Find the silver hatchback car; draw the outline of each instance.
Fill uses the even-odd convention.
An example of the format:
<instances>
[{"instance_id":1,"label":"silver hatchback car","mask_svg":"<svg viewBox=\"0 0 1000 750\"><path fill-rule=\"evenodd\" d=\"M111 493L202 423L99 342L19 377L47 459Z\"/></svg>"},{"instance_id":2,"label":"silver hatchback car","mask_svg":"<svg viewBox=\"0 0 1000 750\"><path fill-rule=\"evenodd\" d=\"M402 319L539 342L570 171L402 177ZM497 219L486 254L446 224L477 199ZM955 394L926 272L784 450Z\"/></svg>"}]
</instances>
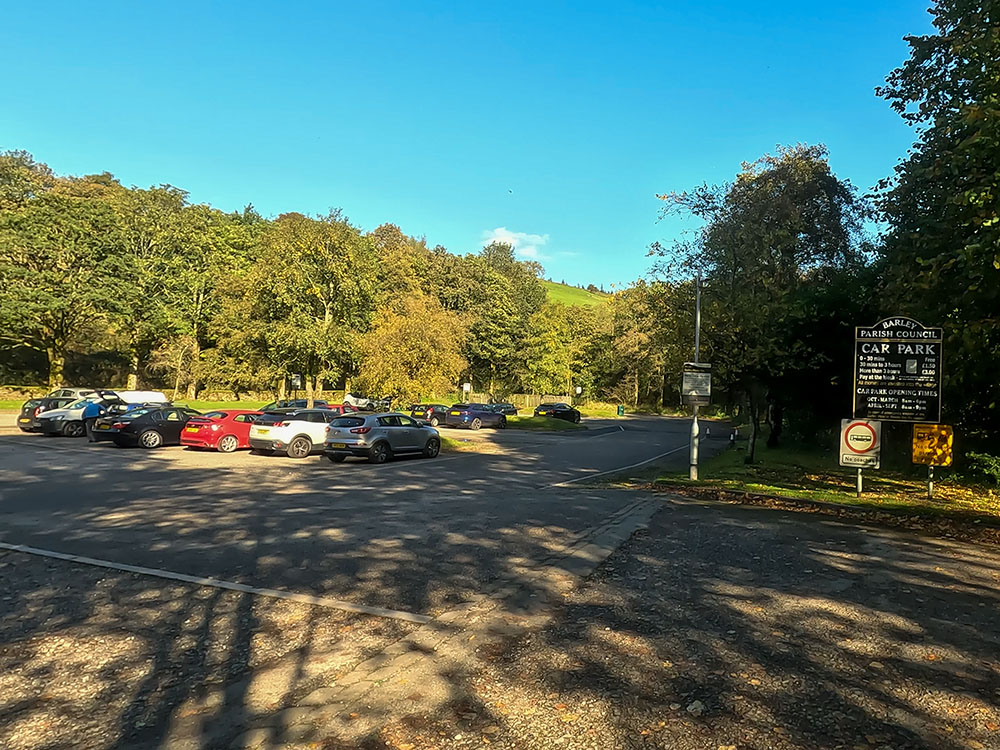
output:
<instances>
[{"instance_id":1,"label":"silver hatchback car","mask_svg":"<svg viewBox=\"0 0 1000 750\"><path fill-rule=\"evenodd\" d=\"M395 455L420 454L431 459L439 454L441 445L440 436L435 428L418 422L410 417L400 413L348 414L335 418L328 426L324 448L324 453L330 461L337 463L344 461L348 456L366 457L371 463L384 463Z\"/></svg>"}]
</instances>

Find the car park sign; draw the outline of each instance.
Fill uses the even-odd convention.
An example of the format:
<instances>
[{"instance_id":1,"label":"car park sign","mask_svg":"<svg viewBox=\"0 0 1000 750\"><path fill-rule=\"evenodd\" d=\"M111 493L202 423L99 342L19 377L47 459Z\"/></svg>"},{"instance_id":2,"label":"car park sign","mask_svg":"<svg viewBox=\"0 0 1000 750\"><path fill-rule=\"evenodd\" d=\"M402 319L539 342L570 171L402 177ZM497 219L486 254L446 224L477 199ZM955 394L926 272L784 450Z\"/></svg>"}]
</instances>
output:
<instances>
[{"instance_id":1,"label":"car park sign","mask_svg":"<svg viewBox=\"0 0 1000 750\"><path fill-rule=\"evenodd\" d=\"M873 326L856 328L853 415L859 419L927 423L940 423L943 329L929 328L910 318L898 316L885 319Z\"/></svg>"},{"instance_id":2,"label":"car park sign","mask_svg":"<svg viewBox=\"0 0 1000 750\"><path fill-rule=\"evenodd\" d=\"M711 403L711 364L686 362L683 367L682 375L681 398L683 404L703 406Z\"/></svg>"},{"instance_id":3,"label":"car park sign","mask_svg":"<svg viewBox=\"0 0 1000 750\"><path fill-rule=\"evenodd\" d=\"M881 433L881 423L877 421L857 420L842 420L839 451L840 457L840 465L858 468L880 468Z\"/></svg>"}]
</instances>

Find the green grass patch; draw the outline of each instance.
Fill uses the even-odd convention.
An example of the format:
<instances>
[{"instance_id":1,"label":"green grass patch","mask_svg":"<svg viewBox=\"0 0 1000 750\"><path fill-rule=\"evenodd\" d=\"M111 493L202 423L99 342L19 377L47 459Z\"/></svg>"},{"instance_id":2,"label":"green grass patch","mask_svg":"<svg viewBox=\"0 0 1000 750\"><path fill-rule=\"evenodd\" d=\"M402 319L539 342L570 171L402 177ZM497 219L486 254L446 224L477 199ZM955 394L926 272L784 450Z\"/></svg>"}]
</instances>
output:
<instances>
[{"instance_id":1,"label":"green grass patch","mask_svg":"<svg viewBox=\"0 0 1000 750\"><path fill-rule=\"evenodd\" d=\"M660 474L655 481L671 485L704 487L834 503L880 510L903 510L928 515L965 516L982 514L1000 518L1000 494L987 488L968 485L951 476L935 482L935 499L927 499L926 478L887 470L865 470L862 497L856 497L856 470L840 467L835 452L801 446L790 442L776 448L768 448L758 440L757 461L753 466L744 464L745 450L728 450L701 463L698 482L691 482L686 471Z\"/></svg>"},{"instance_id":2,"label":"green grass patch","mask_svg":"<svg viewBox=\"0 0 1000 750\"><path fill-rule=\"evenodd\" d=\"M0 411L4 411L15 410L19 411L24 402L29 399L20 399L18 400L0 400Z\"/></svg>"},{"instance_id":3,"label":"green grass patch","mask_svg":"<svg viewBox=\"0 0 1000 750\"><path fill-rule=\"evenodd\" d=\"M564 420L547 417L523 416L507 416L507 427L511 429L560 431L586 429L584 426L572 423Z\"/></svg>"},{"instance_id":4,"label":"green grass patch","mask_svg":"<svg viewBox=\"0 0 1000 750\"><path fill-rule=\"evenodd\" d=\"M591 292L586 290L555 282L542 280L549 301L570 306L593 306L603 304L609 299L609 295Z\"/></svg>"},{"instance_id":5,"label":"green grass patch","mask_svg":"<svg viewBox=\"0 0 1000 750\"><path fill-rule=\"evenodd\" d=\"M201 412L230 409L249 410L253 410L258 409L265 404L270 402L256 401L219 401L189 400L180 398L174 403L186 405Z\"/></svg>"}]
</instances>

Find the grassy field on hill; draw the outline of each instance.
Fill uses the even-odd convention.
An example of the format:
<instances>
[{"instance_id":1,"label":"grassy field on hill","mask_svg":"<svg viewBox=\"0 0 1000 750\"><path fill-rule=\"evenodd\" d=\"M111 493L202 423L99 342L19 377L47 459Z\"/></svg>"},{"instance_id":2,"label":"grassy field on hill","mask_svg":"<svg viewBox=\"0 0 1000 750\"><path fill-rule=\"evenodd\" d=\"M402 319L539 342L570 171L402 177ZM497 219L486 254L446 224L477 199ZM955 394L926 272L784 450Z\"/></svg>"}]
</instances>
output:
<instances>
[{"instance_id":1,"label":"grassy field on hill","mask_svg":"<svg viewBox=\"0 0 1000 750\"><path fill-rule=\"evenodd\" d=\"M542 280L550 301L572 306L590 306L602 304L608 300L609 295L589 292L583 289L555 282Z\"/></svg>"}]
</instances>

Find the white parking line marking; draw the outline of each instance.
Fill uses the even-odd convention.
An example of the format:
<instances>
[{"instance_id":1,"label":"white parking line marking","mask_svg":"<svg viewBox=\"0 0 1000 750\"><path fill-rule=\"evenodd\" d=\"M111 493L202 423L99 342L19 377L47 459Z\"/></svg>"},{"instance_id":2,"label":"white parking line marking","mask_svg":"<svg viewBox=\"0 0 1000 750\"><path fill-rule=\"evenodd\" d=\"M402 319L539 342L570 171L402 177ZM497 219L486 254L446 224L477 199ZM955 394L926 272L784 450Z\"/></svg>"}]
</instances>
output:
<instances>
[{"instance_id":1,"label":"white parking line marking","mask_svg":"<svg viewBox=\"0 0 1000 750\"><path fill-rule=\"evenodd\" d=\"M637 463L587 475L567 480L550 485L552 487L562 487L574 483L610 474L617 473L644 465L656 460L687 449L689 447L685 445L657 455Z\"/></svg>"},{"instance_id":2,"label":"white parking line marking","mask_svg":"<svg viewBox=\"0 0 1000 750\"><path fill-rule=\"evenodd\" d=\"M136 566L19 545L0 542L0 549L63 560L75 563L206 586L252 594L363 614L421 624L429 623L434 619L429 616L346 602L330 598L251 586L212 578L195 576L158 569Z\"/></svg>"}]
</instances>

